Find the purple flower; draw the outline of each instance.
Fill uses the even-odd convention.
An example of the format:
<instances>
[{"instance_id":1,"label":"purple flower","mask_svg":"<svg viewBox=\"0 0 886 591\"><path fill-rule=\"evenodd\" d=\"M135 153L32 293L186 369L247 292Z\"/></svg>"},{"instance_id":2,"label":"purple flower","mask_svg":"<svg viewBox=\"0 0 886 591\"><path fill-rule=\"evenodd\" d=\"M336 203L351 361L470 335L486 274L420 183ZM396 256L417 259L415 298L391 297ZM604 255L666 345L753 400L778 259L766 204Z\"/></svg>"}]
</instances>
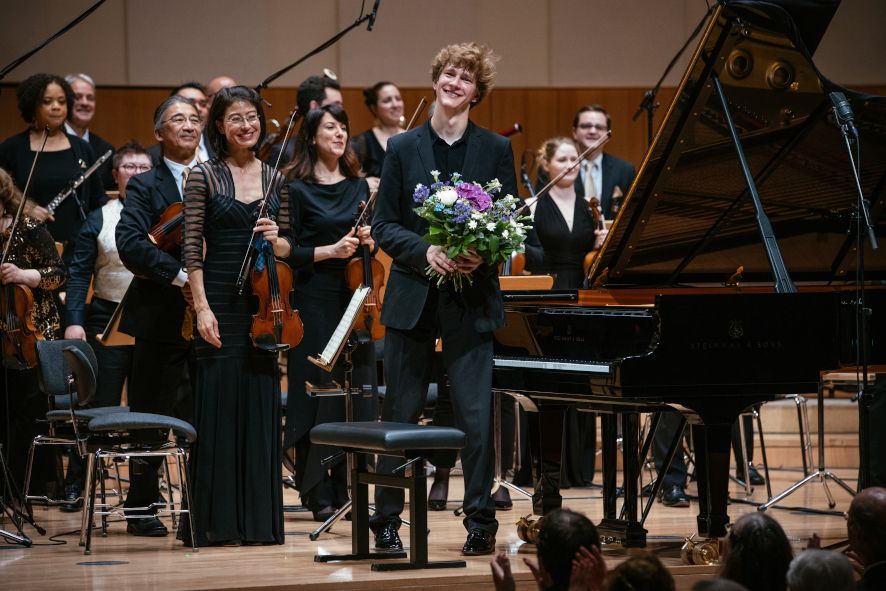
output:
<instances>
[{"instance_id":1,"label":"purple flower","mask_svg":"<svg viewBox=\"0 0 886 591\"><path fill-rule=\"evenodd\" d=\"M456 187L456 192L470 203L474 209L481 212L485 211L492 205L492 201L489 195L478 184L465 182Z\"/></svg>"},{"instance_id":2,"label":"purple flower","mask_svg":"<svg viewBox=\"0 0 886 591\"><path fill-rule=\"evenodd\" d=\"M458 200L453 207L453 214L454 212L453 222L460 224L467 222L470 218L473 209L471 205L463 200Z\"/></svg>"},{"instance_id":3,"label":"purple flower","mask_svg":"<svg viewBox=\"0 0 886 591\"><path fill-rule=\"evenodd\" d=\"M413 200L417 203L422 203L426 200L430 193L430 190L425 186L421 184L417 184L413 194Z\"/></svg>"}]
</instances>

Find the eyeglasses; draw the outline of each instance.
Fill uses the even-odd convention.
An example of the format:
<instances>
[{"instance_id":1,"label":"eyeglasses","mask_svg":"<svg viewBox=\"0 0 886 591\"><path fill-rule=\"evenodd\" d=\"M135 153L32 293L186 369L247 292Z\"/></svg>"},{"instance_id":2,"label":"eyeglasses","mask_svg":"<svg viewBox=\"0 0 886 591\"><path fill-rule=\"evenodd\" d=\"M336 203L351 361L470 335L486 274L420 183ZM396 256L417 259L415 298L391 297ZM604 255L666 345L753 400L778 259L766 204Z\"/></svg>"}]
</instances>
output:
<instances>
[{"instance_id":1,"label":"eyeglasses","mask_svg":"<svg viewBox=\"0 0 886 591\"><path fill-rule=\"evenodd\" d=\"M259 119L258 114L254 112L244 116L237 114L232 115L226 118L225 121L230 124L234 126L241 126L245 123L249 125L255 124Z\"/></svg>"},{"instance_id":2,"label":"eyeglasses","mask_svg":"<svg viewBox=\"0 0 886 591\"><path fill-rule=\"evenodd\" d=\"M176 126L181 126L187 121L196 126L201 126L201 121L200 116L194 115L187 117L181 114L177 114L165 120L161 121L161 125L168 123L171 123Z\"/></svg>"},{"instance_id":3,"label":"eyeglasses","mask_svg":"<svg viewBox=\"0 0 886 591\"><path fill-rule=\"evenodd\" d=\"M578 124L578 128L582 130L586 130L595 129L599 131L605 131L609 128L604 124L584 123Z\"/></svg>"},{"instance_id":4,"label":"eyeglasses","mask_svg":"<svg viewBox=\"0 0 886 591\"><path fill-rule=\"evenodd\" d=\"M145 172L151 170L153 167L149 164L142 164L126 163L120 165L119 168L124 170L128 172Z\"/></svg>"}]
</instances>

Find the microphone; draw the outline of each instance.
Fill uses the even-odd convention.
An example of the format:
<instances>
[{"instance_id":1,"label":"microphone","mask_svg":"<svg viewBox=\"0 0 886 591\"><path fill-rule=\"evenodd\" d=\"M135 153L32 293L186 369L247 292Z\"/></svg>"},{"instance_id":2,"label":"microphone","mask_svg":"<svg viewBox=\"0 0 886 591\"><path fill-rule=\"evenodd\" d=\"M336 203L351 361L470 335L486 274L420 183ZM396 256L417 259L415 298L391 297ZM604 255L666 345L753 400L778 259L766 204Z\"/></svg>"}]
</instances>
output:
<instances>
[{"instance_id":1,"label":"microphone","mask_svg":"<svg viewBox=\"0 0 886 591\"><path fill-rule=\"evenodd\" d=\"M497 133L505 137L509 137L513 135L521 133L523 129L520 123L514 123L514 125Z\"/></svg>"},{"instance_id":2,"label":"microphone","mask_svg":"<svg viewBox=\"0 0 886 591\"><path fill-rule=\"evenodd\" d=\"M854 115L850 104L843 92L830 92L829 97L833 107L837 121L841 125L845 125L852 131L853 135L857 135L857 130L854 124Z\"/></svg>"},{"instance_id":3,"label":"microphone","mask_svg":"<svg viewBox=\"0 0 886 591\"><path fill-rule=\"evenodd\" d=\"M369 16L367 30L370 33L373 29L377 15L377 13L381 0L375 0L374 5L372 11Z\"/></svg>"}]
</instances>

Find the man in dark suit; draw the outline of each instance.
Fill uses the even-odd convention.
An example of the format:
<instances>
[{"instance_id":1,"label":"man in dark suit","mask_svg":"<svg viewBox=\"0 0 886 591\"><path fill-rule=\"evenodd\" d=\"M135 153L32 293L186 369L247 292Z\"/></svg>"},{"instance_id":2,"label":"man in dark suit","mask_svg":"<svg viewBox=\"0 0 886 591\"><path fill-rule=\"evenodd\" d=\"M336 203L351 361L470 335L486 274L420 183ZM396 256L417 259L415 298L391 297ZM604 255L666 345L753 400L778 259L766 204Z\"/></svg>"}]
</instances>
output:
<instances>
[{"instance_id":1,"label":"man in dark suit","mask_svg":"<svg viewBox=\"0 0 886 591\"><path fill-rule=\"evenodd\" d=\"M858 591L872 591L886 589L886 537L883 532L886 531L886 488L878 487L869 487L858 493L850 504L847 525L851 551L864 568L863 574L857 585Z\"/></svg>"},{"instance_id":2,"label":"man in dark suit","mask_svg":"<svg viewBox=\"0 0 886 591\"><path fill-rule=\"evenodd\" d=\"M189 81L178 86L171 91L170 96L180 96L191 101L197 110L201 121L201 133L197 151L199 162L207 161L215 157L215 153L206 138L205 129L209 111L210 101L202 84L195 81ZM163 159L162 142L158 142L147 150L153 166L158 167Z\"/></svg>"},{"instance_id":3,"label":"man in dark suit","mask_svg":"<svg viewBox=\"0 0 886 591\"><path fill-rule=\"evenodd\" d=\"M97 160L109 150L113 151L114 147L104 139L89 130L89 126L95 114L96 105L95 90L95 83L91 77L83 73L65 75L65 80L70 84L75 96L75 100L70 119L65 124L66 131L81 138L91 146ZM102 185L105 191L116 189L116 183L112 175L112 159L108 158L96 173L101 180Z\"/></svg>"},{"instance_id":4,"label":"man in dark suit","mask_svg":"<svg viewBox=\"0 0 886 591\"><path fill-rule=\"evenodd\" d=\"M387 328L385 347L385 374L388 393L382 411L383 421L416 422L421 412L428 385L428 372L436 336L442 337L444 362L450 379L450 394L457 426L467 434L467 443L461 454L465 485L464 524L469 533L462 551L466 556L493 553L498 524L490 492L493 478L493 452L490 433L492 368L493 364L492 332L504 323L503 307L496 268L487 264L476 253L450 260L444 248L430 245L423 237L429 225L414 213L413 191L417 183L432 185L431 169L439 171L446 180L456 171L466 180L484 184L496 177L502 184L502 194L517 194L510 141L470 122L470 109L488 94L494 74L494 57L488 48L471 42L442 48L432 63L432 77L436 100L432 119L411 131L389 139L373 226L377 243L393 258L382 318ZM377 549L401 549L398 532L404 492L393 488L376 487L376 512L371 520ZM448 283L438 287L425 273L428 265L441 274L457 272L473 273L473 283L458 293ZM379 462L379 472L388 472L398 464L397 459L385 458Z\"/></svg>"},{"instance_id":5,"label":"man in dark suit","mask_svg":"<svg viewBox=\"0 0 886 591\"><path fill-rule=\"evenodd\" d=\"M307 78L299 85L297 92L297 107L302 117L310 110L331 104L343 105L343 99L340 85L337 80L324 75L320 76L315 75ZM274 145L269 152L266 162L272 167L276 165L279 157L281 169L291 161L296 153L297 143L297 134L294 128L287 142L283 156L280 159L281 144ZM285 131L285 123L289 123L287 118L283 126Z\"/></svg>"},{"instance_id":6,"label":"man in dark suit","mask_svg":"<svg viewBox=\"0 0 886 591\"><path fill-rule=\"evenodd\" d=\"M182 325L185 312L184 288L187 284L187 274L182 268L180 251L164 252L148 239L148 233L169 206L182 201L183 185L191 166L196 165L195 154L201 131L201 121L196 108L190 100L177 95L167 98L155 111L155 136L164 148L160 166L130 179L126 189L127 197L116 231L116 240L120 257L125 266L137 276L130 287L119 330L135 337L131 375L128 387L129 406L134 411L171 415L178 391L185 379L190 350L189 342L182 338ZM157 470L161 459L132 459L130 463L131 486L124 507L145 508L158 500L159 492ZM127 531L135 535L162 536L168 533L161 521L155 517L129 520ZM154 511L135 509L130 514L148 514Z\"/></svg>"}]
</instances>

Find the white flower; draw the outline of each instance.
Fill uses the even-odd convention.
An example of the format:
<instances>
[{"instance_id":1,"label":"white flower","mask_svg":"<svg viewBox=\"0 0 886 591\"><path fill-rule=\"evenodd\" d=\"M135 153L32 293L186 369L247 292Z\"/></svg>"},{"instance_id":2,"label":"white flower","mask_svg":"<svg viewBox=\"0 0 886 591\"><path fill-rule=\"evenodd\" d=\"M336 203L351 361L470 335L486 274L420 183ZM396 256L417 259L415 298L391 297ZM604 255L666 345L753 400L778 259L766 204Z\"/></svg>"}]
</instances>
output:
<instances>
[{"instance_id":1,"label":"white flower","mask_svg":"<svg viewBox=\"0 0 886 591\"><path fill-rule=\"evenodd\" d=\"M437 197L440 203L447 207L451 206L458 200L458 195L455 190L449 188L443 189L437 192Z\"/></svg>"},{"instance_id":2,"label":"white flower","mask_svg":"<svg viewBox=\"0 0 886 591\"><path fill-rule=\"evenodd\" d=\"M474 220L480 220L484 217L482 213L477 211L473 211L471 214L471 218Z\"/></svg>"},{"instance_id":3,"label":"white flower","mask_svg":"<svg viewBox=\"0 0 886 591\"><path fill-rule=\"evenodd\" d=\"M517 224L513 218L512 217L509 221L509 224L511 228L516 228L517 226Z\"/></svg>"},{"instance_id":4,"label":"white flower","mask_svg":"<svg viewBox=\"0 0 886 591\"><path fill-rule=\"evenodd\" d=\"M487 185L487 192L492 192L496 190L500 190L502 186L500 182L497 178L495 178L490 181Z\"/></svg>"},{"instance_id":5,"label":"white flower","mask_svg":"<svg viewBox=\"0 0 886 591\"><path fill-rule=\"evenodd\" d=\"M509 233L507 230L503 230L502 234L502 238L506 239L509 237Z\"/></svg>"},{"instance_id":6,"label":"white flower","mask_svg":"<svg viewBox=\"0 0 886 591\"><path fill-rule=\"evenodd\" d=\"M468 222L467 227L471 230L473 230L477 228L477 222L473 219Z\"/></svg>"},{"instance_id":7,"label":"white flower","mask_svg":"<svg viewBox=\"0 0 886 591\"><path fill-rule=\"evenodd\" d=\"M433 178L435 182L439 182L439 178L440 172L437 170L433 170L429 172Z\"/></svg>"},{"instance_id":8,"label":"white flower","mask_svg":"<svg viewBox=\"0 0 886 591\"><path fill-rule=\"evenodd\" d=\"M497 225L493 222L490 222L486 224L486 229L489 231L494 231L496 226Z\"/></svg>"}]
</instances>

